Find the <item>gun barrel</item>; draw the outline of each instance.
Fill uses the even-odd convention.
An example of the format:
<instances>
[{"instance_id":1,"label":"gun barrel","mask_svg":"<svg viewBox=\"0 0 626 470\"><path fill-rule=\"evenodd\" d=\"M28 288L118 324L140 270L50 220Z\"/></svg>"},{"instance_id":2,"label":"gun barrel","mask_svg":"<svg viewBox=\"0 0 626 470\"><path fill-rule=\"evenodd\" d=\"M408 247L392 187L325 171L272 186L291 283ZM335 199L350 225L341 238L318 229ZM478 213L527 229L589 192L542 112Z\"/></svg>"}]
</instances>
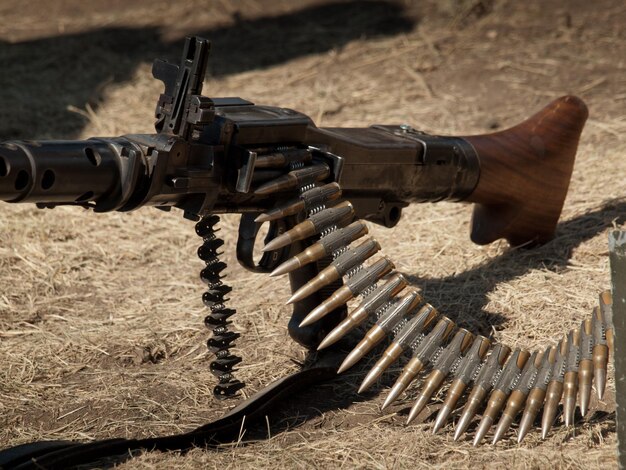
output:
<instances>
[{"instance_id":1,"label":"gun barrel","mask_svg":"<svg viewBox=\"0 0 626 470\"><path fill-rule=\"evenodd\" d=\"M99 211L115 210L121 207L128 199L133 188L124 182L137 177L136 163L142 159L136 157L141 152L139 148L124 138L113 139L93 139L78 141L13 141L0 144L0 200L8 202L23 202L38 203L42 205L84 205L95 202L95 209Z\"/></svg>"}]
</instances>

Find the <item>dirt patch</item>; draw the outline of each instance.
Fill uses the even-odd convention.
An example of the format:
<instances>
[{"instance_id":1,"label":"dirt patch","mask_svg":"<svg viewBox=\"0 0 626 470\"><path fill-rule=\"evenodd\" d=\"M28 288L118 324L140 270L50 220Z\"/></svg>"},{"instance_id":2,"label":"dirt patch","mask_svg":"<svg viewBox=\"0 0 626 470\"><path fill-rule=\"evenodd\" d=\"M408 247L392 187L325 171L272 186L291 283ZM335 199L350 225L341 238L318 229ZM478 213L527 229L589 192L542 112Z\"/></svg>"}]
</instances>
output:
<instances>
[{"instance_id":1,"label":"dirt patch","mask_svg":"<svg viewBox=\"0 0 626 470\"><path fill-rule=\"evenodd\" d=\"M446 2L446 9L433 2L293 2L246 0L225 2L131 2L59 2L3 2L0 30L0 138L74 138L151 131L155 101L163 87L150 76L153 57L177 58L183 35L201 33L215 42L206 93L215 96L240 96L255 102L298 109L325 126L364 126L376 123L407 123L429 132L453 134L481 133L515 124L557 96L572 92L584 98L590 109L561 223L554 241L534 250L512 250L503 241L484 247L472 245L467 237L471 207L452 203L412 205L394 230L370 226L386 253L437 308L461 325L511 345L539 348L587 317L600 291L609 285L606 233L612 226L625 224L626 204L622 174L626 174L625 102L626 8L620 1L580 2ZM189 430L223 414L230 404L214 401L201 302L200 263L194 255L199 243L191 224L177 215L147 209L128 214L96 214L66 207L44 212L30 207L4 204L0 216L0 437L3 447L40 439L89 439L154 435ZM615 464L615 427L610 398L594 407L594 417L570 430L558 426L545 442L533 431L520 447L512 435L496 447L472 448L470 441L452 442L451 426L433 437L429 422L406 427L403 423L414 389L388 413L379 412L391 374L364 397L355 392L363 374L356 371L306 395L306 420L296 404L277 415L270 439L222 448L220 452L194 451L184 455L150 453L121 465L130 468L225 466L231 468L261 467L460 468L601 468ZM306 352L285 338L289 310L280 300L289 298L286 280L251 274L238 266L234 254L238 218L226 215L221 226L237 314L236 321L244 363L238 375L247 383L246 395L295 369Z\"/></svg>"}]
</instances>

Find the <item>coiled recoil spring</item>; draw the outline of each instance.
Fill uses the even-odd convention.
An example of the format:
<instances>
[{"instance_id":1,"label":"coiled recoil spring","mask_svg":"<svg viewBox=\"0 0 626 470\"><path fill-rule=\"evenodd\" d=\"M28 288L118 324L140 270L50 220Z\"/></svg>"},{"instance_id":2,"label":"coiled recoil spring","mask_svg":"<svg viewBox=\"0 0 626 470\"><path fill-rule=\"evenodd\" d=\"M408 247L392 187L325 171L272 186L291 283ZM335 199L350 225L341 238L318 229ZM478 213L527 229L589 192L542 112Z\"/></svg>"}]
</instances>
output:
<instances>
[{"instance_id":1,"label":"coiled recoil spring","mask_svg":"<svg viewBox=\"0 0 626 470\"><path fill-rule=\"evenodd\" d=\"M226 269L227 265L219 259L220 254L219 249L224 243L223 239L216 236L216 226L220 219L218 215L209 215L202 218L196 225L196 233L203 239L203 243L198 249L198 256L207 264L200 274L200 278L208 287L202 297L204 305L210 309L210 313L205 317L205 324L213 333L212 337L208 339L207 344L209 351L214 354L216 359L210 363L210 370L219 380L212 392L217 399L224 399L236 395L246 384L236 379L233 374L236 366L242 361L241 357L231 354L230 349L235 346L234 342L239 338L240 334L229 329L231 324L230 317L235 314L236 310L226 307L227 295L233 290L230 286L222 282L223 277L221 273Z\"/></svg>"}]
</instances>

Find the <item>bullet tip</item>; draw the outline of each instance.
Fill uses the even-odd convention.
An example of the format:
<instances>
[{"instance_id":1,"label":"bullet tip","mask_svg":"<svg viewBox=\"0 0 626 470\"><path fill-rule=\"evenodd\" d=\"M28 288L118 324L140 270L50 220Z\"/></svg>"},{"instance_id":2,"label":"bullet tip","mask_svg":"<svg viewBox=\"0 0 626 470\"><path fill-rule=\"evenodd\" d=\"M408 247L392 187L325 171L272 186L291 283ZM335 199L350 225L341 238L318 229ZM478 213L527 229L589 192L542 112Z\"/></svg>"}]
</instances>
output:
<instances>
[{"instance_id":1,"label":"bullet tip","mask_svg":"<svg viewBox=\"0 0 626 470\"><path fill-rule=\"evenodd\" d=\"M409 416L413 416L413 419L417 417L422 411L425 407L427 400L425 396L424 395L420 395L418 399L411 409Z\"/></svg>"},{"instance_id":2,"label":"bullet tip","mask_svg":"<svg viewBox=\"0 0 626 470\"><path fill-rule=\"evenodd\" d=\"M416 419L419 413L419 412L414 411L414 408L412 408L410 412L406 423L407 425L409 424Z\"/></svg>"},{"instance_id":3,"label":"bullet tip","mask_svg":"<svg viewBox=\"0 0 626 470\"><path fill-rule=\"evenodd\" d=\"M381 410L385 410L388 407L395 401L395 396L390 392L393 392L393 387L392 389L385 399L382 406L381 405Z\"/></svg>"},{"instance_id":4,"label":"bullet tip","mask_svg":"<svg viewBox=\"0 0 626 470\"><path fill-rule=\"evenodd\" d=\"M327 337L323 339L317 347L317 351L320 351L333 344L325 340L329 339L328 338L328 335Z\"/></svg>"},{"instance_id":5,"label":"bullet tip","mask_svg":"<svg viewBox=\"0 0 626 470\"><path fill-rule=\"evenodd\" d=\"M451 411L450 407L444 406L440 409L440 410L436 418L433 428L432 433L434 434L436 433L444 426Z\"/></svg>"},{"instance_id":6,"label":"bullet tip","mask_svg":"<svg viewBox=\"0 0 626 470\"><path fill-rule=\"evenodd\" d=\"M325 309L318 306L309 313L302 321L299 326L301 327L310 325L314 323L322 318L328 313Z\"/></svg>"},{"instance_id":7,"label":"bullet tip","mask_svg":"<svg viewBox=\"0 0 626 470\"><path fill-rule=\"evenodd\" d=\"M575 408L576 404L574 400L570 399L566 399L564 405L564 423L567 428L572 425L574 420Z\"/></svg>"},{"instance_id":8,"label":"bullet tip","mask_svg":"<svg viewBox=\"0 0 626 470\"><path fill-rule=\"evenodd\" d=\"M457 424L457 426L455 430L454 437L453 436L454 441L458 441L461 436L465 431L470 420L471 419L469 415L465 413L463 413L460 418Z\"/></svg>"},{"instance_id":9,"label":"bullet tip","mask_svg":"<svg viewBox=\"0 0 626 470\"><path fill-rule=\"evenodd\" d=\"M546 401L543 412L542 421L542 439L546 439L547 436L553 425L557 410L558 401L554 401Z\"/></svg>"},{"instance_id":10,"label":"bullet tip","mask_svg":"<svg viewBox=\"0 0 626 470\"><path fill-rule=\"evenodd\" d=\"M584 383L586 384L581 384L579 389L580 405L581 414L583 417L587 415L588 410L590 401L591 391L591 383Z\"/></svg>"},{"instance_id":11,"label":"bullet tip","mask_svg":"<svg viewBox=\"0 0 626 470\"><path fill-rule=\"evenodd\" d=\"M270 274L271 277L285 274L290 272L300 267L301 266L297 258L294 257L284 262L273 270Z\"/></svg>"},{"instance_id":12,"label":"bullet tip","mask_svg":"<svg viewBox=\"0 0 626 470\"><path fill-rule=\"evenodd\" d=\"M605 391L606 377L606 370L596 368L594 371L594 378L598 399L602 400Z\"/></svg>"},{"instance_id":13,"label":"bullet tip","mask_svg":"<svg viewBox=\"0 0 626 470\"><path fill-rule=\"evenodd\" d=\"M307 326L308 326L313 323L314 323L315 320L311 318L311 315L309 314L303 319L299 325L300 328Z\"/></svg>"},{"instance_id":14,"label":"bullet tip","mask_svg":"<svg viewBox=\"0 0 626 470\"><path fill-rule=\"evenodd\" d=\"M375 368L368 373L359 388L357 393L362 393L369 389L380 375L380 372Z\"/></svg>"},{"instance_id":15,"label":"bullet tip","mask_svg":"<svg viewBox=\"0 0 626 470\"><path fill-rule=\"evenodd\" d=\"M255 190L253 192L254 195L265 195L270 194L275 191L276 186L273 181L272 182L266 183L262 185Z\"/></svg>"},{"instance_id":16,"label":"bullet tip","mask_svg":"<svg viewBox=\"0 0 626 470\"><path fill-rule=\"evenodd\" d=\"M584 417L587 415L588 408L588 404L582 400L582 396L581 398L580 408L581 416Z\"/></svg>"},{"instance_id":17,"label":"bullet tip","mask_svg":"<svg viewBox=\"0 0 626 470\"><path fill-rule=\"evenodd\" d=\"M283 247L291 243L291 238L287 234L283 234L269 241L262 249L263 252L273 251Z\"/></svg>"},{"instance_id":18,"label":"bullet tip","mask_svg":"<svg viewBox=\"0 0 626 470\"><path fill-rule=\"evenodd\" d=\"M506 431L503 426L498 426L492 440L492 445L496 445L502 438Z\"/></svg>"},{"instance_id":19,"label":"bullet tip","mask_svg":"<svg viewBox=\"0 0 626 470\"><path fill-rule=\"evenodd\" d=\"M492 443L494 445L501 440L509 429L513 421L513 417L507 414L503 414L503 415L498 423L494 436Z\"/></svg>"},{"instance_id":20,"label":"bullet tip","mask_svg":"<svg viewBox=\"0 0 626 470\"><path fill-rule=\"evenodd\" d=\"M338 326L329 333L327 335L320 343L317 349L318 351L326 348L334 344L342 338L343 336Z\"/></svg>"},{"instance_id":21,"label":"bullet tip","mask_svg":"<svg viewBox=\"0 0 626 470\"><path fill-rule=\"evenodd\" d=\"M519 427L517 441L519 445L522 442L531 426L536 416L536 413L525 412L522 417Z\"/></svg>"},{"instance_id":22,"label":"bullet tip","mask_svg":"<svg viewBox=\"0 0 626 470\"><path fill-rule=\"evenodd\" d=\"M473 446L477 446L483 439L491 427L492 423L492 419L487 416L483 416L477 431L473 442Z\"/></svg>"},{"instance_id":23,"label":"bullet tip","mask_svg":"<svg viewBox=\"0 0 626 470\"><path fill-rule=\"evenodd\" d=\"M346 357L341 365L338 370L338 373L341 373L350 368L358 362L365 355L358 346L350 352Z\"/></svg>"},{"instance_id":24,"label":"bullet tip","mask_svg":"<svg viewBox=\"0 0 626 470\"><path fill-rule=\"evenodd\" d=\"M350 356L346 357L338 369L338 374L340 374L344 372L353 366L356 361L352 362L352 358Z\"/></svg>"},{"instance_id":25,"label":"bullet tip","mask_svg":"<svg viewBox=\"0 0 626 470\"><path fill-rule=\"evenodd\" d=\"M387 407L396 400L399 395L401 394L404 389L401 383L395 383L392 387L383 404L382 410ZM408 425L413 419L410 414L407 423Z\"/></svg>"}]
</instances>

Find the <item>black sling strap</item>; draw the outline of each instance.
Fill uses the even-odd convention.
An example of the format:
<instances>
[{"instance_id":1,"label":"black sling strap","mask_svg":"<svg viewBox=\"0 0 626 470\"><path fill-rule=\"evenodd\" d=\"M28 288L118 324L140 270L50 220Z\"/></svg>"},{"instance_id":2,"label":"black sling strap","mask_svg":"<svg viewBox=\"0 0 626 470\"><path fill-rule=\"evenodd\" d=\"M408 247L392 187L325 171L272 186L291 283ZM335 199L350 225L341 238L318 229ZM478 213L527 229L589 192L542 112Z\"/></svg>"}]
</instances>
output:
<instances>
[{"instance_id":1,"label":"black sling strap","mask_svg":"<svg viewBox=\"0 0 626 470\"><path fill-rule=\"evenodd\" d=\"M79 443L68 441L43 441L18 446L0 451L0 470L15 469L64 469L80 466L102 466L102 461L106 459L118 458L118 462L131 457L133 452L144 451L184 451L196 447L215 447L220 444L236 442L245 428L263 422L267 413L279 403L301 390L327 381L336 376L336 357L328 356L309 367L291 374L274 382L243 402L219 419L204 425L190 432L146 439L111 439L86 443Z\"/></svg>"}]
</instances>

